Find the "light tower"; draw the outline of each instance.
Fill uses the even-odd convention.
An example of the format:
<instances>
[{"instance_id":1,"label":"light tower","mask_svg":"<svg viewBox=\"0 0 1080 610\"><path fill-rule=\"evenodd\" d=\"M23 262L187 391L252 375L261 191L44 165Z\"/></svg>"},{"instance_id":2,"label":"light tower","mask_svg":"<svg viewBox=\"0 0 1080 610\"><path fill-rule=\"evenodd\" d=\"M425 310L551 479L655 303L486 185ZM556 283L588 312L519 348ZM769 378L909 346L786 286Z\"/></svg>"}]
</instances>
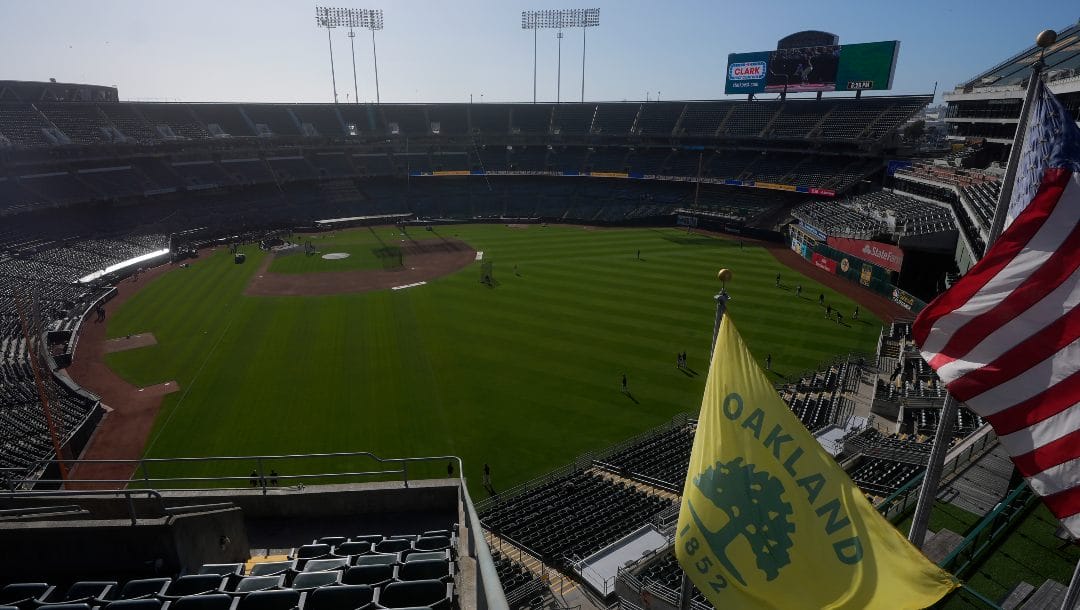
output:
<instances>
[{"instance_id":1,"label":"light tower","mask_svg":"<svg viewBox=\"0 0 1080 610\"><path fill-rule=\"evenodd\" d=\"M336 78L333 59L331 30L341 24L341 17L340 12L345 9L340 9L328 7L316 6L315 9L317 27L326 27L328 34L328 41L333 93L333 100L335 104L338 102L338 96L336 88Z\"/></svg>"},{"instance_id":2,"label":"light tower","mask_svg":"<svg viewBox=\"0 0 1080 610\"><path fill-rule=\"evenodd\" d=\"M337 103L338 99L336 88L336 77L334 69L330 30L337 27L348 27L352 54L354 85L354 94L358 103L359 99L357 82L354 43L357 29L370 29L372 33L373 54L375 73L375 85L378 104L379 100L379 92L377 62L377 56L375 52L375 31L383 29L383 13L381 9L359 9L316 6L316 19L318 27L327 27L332 79L334 91L334 102Z\"/></svg>"},{"instance_id":3,"label":"light tower","mask_svg":"<svg viewBox=\"0 0 1080 610\"><path fill-rule=\"evenodd\" d=\"M583 28L582 72L581 101L584 101L585 73L585 34L588 27L597 27L599 23L599 9L594 7L589 9L551 9L527 11L522 11L521 25L522 29L534 31L533 102L536 103L537 46L537 29L558 29L557 38L559 46L558 56L557 101L561 101L561 42L564 35L561 30L568 28Z\"/></svg>"}]
</instances>

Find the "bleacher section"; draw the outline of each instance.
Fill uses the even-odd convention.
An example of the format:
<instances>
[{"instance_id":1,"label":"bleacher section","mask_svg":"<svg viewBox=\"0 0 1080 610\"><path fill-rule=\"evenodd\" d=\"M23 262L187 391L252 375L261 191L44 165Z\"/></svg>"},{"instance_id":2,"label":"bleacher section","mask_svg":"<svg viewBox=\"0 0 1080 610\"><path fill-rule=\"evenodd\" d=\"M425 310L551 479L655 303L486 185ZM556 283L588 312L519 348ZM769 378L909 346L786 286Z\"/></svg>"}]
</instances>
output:
<instances>
[{"instance_id":1,"label":"bleacher section","mask_svg":"<svg viewBox=\"0 0 1080 610\"><path fill-rule=\"evenodd\" d=\"M448 529L396 535L345 533L340 536L321 538L295 548L287 557L250 563L204 564L196 573L129 580L89 580L54 586L43 581L10 583L0 588L0 606L26 609L53 606L73 610L96 608L115 610L161 610L165 608L204 610L339 610L343 608L429 608L433 610L450 610L459 606L456 582L459 574L456 525Z\"/></svg>"},{"instance_id":2,"label":"bleacher section","mask_svg":"<svg viewBox=\"0 0 1080 610\"><path fill-rule=\"evenodd\" d=\"M53 455L53 446L39 397L15 298L31 299L45 318L42 327L47 330L71 330L91 305L110 289L106 286L76 283L78 279L106 267L167 247L169 239L158 233L121 238L107 239L103 238L72 241L65 246L42 247L30 244L0 244L0 468L10 468L9 478L25 478L38 472L37 461ZM98 401L89 394L77 392L67 385L59 382L45 369L43 379L49 392L51 412L62 444L67 443L96 413ZM52 354L59 361L65 355L70 357L70 344L64 343Z\"/></svg>"},{"instance_id":3,"label":"bleacher section","mask_svg":"<svg viewBox=\"0 0 1080 610\"><path fill-rule=\"evenodd\" d=\"M875 218L889 228L891 233L902 236L909 235L916 235L956 230L956 225L948 209L944 207L886 191L878 191L843 200L841 204Z\"/></svg>"},{"instance_id":4,"label":"bleacher section","mask_svg":"<svg viewBox=\"0 0 1080 610\"><path fill-rule=\"evenodd\" d=\"M646 136L663 138L715 136L718 132L728 136L877 142L895 130L930 100L925 96L879 98L770 101L652 102L533 104L320 105L123 103L0 103L0 133L16 146L90 145L121 141L145 143L184 139L300 137L345 138L349 137L428 136L547 134L550 125L561 135Z\"/></svg>"},{"instance_id":5,"label":"bleacher section","mask_svg":"<svg viewBox=\"0 0 1080 610\"><path fill-rule=\"evenodd\" d=\"M596 473L579 470L521 490L484 507L481 511L481 518L486 527L498 535L533 550L544 560L566 568L577 558L584 558L614 542L650 520L663 510L674 505L672 501L646 492L622 482L616 482Z\"/></svg>"},{"instance_id":6,"label":"bleacher section","mask_svg":"<svg viewBox=\"0 0 1080 610\"><path fill-rule=\"evenodd\" d=\"M792 216L804 223L814 226L829 235L847 237L859 239L870 239L877 235L888 232L888 228L884 223L870 215L834 201L811 202L792 209Z\"/></svg>"}]
</instances>

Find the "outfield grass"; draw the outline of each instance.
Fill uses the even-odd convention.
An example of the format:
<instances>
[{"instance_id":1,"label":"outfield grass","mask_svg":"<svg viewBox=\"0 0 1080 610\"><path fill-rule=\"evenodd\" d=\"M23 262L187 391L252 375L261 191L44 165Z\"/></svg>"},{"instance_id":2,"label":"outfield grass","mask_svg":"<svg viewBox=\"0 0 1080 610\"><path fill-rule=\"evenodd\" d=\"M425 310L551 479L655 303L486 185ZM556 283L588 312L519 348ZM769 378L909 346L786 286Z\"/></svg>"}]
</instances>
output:
<instances>
[{"instance_id":1,"label":"outfield grass","mask_svg":"<svg viewBox=\"0 0 1080 610\"><path fill-rule=\"evenodd\" d=\"M471 481L479 481L484 462L490 463L496 488L505 488L541 474L582 453L608 446L700 406L719 267L732 268L730 313L758 359L771 352L775 373L792 376L842 352L874 350L881 323L864 308L859 320L845 327L825 319L816 297L821 292L850 319L852 301L781 265L763 248L668 229L591 230L561 226L513 229L498 225L441 227L442 236L464 239L493 262L497 288L482 286L476 265L415 289L326 297L245 297L242 288L266 255L248 246L249 263L235 266L227 251L155 280L112 315L107 332L113 337L150 330L159 342L156 346L108 355L108 363L125 378L140 386L176 379L183 391L167 396L145 454L157 457L369 450L383 456L460 455ZM675 368L675 354L685 349L694 377ZM188 469L191 474L224 474L224 465ZM626 373L633 400L620 391L620 374ZM446 475L442 466L413 473ZM245 475L251 468L235 464L231 474ZM775 273L781 272L785 288L774 287ZM800 283L805 298L796 298L791 287Z\"/></svg>"},{"instance_id":2,"label":"outfield grass","mask_svg":"<svg viewBox=\"0 0 1080 610\"><path fill-rule=\"evenodd\" d=\"M311 256L305 255L302 248L283 256L277 256L268 269L275 273L314 273L330 271L345 271L363 269L389 269L399 267L403 236L396 227L373 227L356 230L336 232L328 234L296 235L292 240L302 246L309 242L319 253ZM421 240L431 238L430 234L420 229L409 232L412 239ZM348 258L332 260L323 259L322 255L328 253L348 253Z\"/></svg>"}]
</instances>

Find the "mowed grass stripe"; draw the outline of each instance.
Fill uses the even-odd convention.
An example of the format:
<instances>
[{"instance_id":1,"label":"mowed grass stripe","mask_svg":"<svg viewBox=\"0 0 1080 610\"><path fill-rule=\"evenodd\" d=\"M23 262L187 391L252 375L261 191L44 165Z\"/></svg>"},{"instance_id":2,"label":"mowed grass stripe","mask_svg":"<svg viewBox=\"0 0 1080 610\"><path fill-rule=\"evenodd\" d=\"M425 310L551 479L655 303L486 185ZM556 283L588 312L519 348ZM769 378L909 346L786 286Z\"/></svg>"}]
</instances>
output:
<instances>
[{"instance_id":1,"label":"mowed grass stripe","mask_svg":"<svg viewBox=\"0 0 1080 610\"><path fill-rule=\"evenodd\" d=\"M188 391L177 411L178 395L166 396L152 456L348 451L365 450L386 456L461 455L471 480L479 481L483 463L490 463L499 489L536 476L586 451L598 449L699 407L712 325L716 270L723 265L735 269L731 312L754 354L773 353L774 367L793 373L850 350L871 350L877 337L876 320L846 329L824 319L816 301L819 285L779 265L765 249L669 230L636 229L589 231L576 227L532 227L523 230L494 225L441 227L438 235L463 239L495 263L497 289L480 286L477 265L412 290L326 297L245 298L241 292L263 255L250 249L248 263L236 266L226 251L159 279L109 317L111 336L150 330L162 341L157 347L116 354L109 361L125 378L152 383L176 378ZM772 286L778 270L790 286L800 281L811 303ZM200 474L247 474L248 466L198 465ZM699 376L686 376L674 367L674 353L686 350ZM412 475L445 476L445 464L411 470ZM619 375L626 371L635 402L620 391ZM357 468L343 461L318 464L319 468ZM850 303L825 291L841 310ZM281 465L299 471L300 464Z\"/></svg>"}]
</instances>

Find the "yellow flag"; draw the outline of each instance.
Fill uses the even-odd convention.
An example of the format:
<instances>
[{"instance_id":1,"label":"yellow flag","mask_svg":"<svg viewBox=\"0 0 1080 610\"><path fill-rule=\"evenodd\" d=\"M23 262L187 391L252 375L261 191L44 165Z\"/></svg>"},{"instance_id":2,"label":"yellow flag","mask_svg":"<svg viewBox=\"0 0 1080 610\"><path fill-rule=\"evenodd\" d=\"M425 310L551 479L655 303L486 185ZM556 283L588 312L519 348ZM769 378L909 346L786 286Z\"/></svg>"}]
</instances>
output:
<instances>
[{"instance_id":1,"label":"yellow flag","mask_svg":"<svg viewBox=\"0 0 1080 610\"><path fill-rule=\"evenodd\" d=\"M676 555L685 572L716 608L767 609L886 608L890 610L928 607L959 585L955 578L929 561L872 507L861 491L784 404L747 349L728 315L723 318L717 339L684 488L675 545Z\"/></svg>"}]
</instances>

